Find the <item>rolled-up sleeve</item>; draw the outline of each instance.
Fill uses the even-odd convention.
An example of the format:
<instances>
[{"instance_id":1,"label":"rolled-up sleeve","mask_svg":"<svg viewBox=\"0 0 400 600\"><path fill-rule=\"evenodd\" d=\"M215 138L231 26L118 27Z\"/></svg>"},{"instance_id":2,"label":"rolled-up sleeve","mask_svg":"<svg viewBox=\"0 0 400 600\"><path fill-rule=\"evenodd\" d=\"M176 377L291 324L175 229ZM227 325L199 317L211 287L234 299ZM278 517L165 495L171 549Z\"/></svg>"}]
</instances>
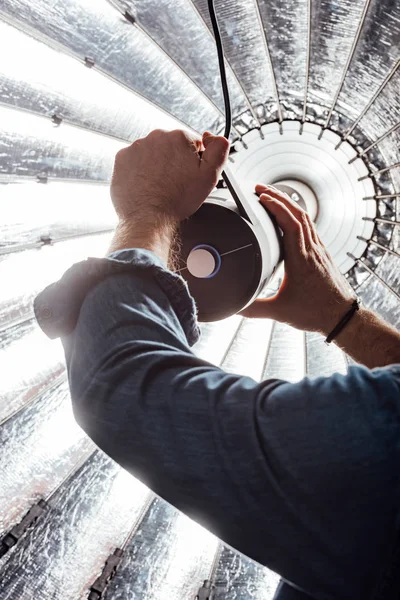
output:
<instances>
[{"instance_id":1,"label":"rolled-up sleeve","mask_svg":"<svg viewBox=\"0 0 400 600\"><path fill-rule=\"evenodd\" d=\"M303 381L296 384L271 379L258 384L249 378L228 374L195 356L188 345L194 341L195 320L186 291L160 268L133 268L103 277L84 294L73 328L63 337L74 413L78 422L102 450L149 486L157 494L208 528L226 543L272 569L316 599L374 598L394 551L398 529L399 499L400 367L370 371L361 367L351 367L349 374Z\"/></svg>"}]
</instances>

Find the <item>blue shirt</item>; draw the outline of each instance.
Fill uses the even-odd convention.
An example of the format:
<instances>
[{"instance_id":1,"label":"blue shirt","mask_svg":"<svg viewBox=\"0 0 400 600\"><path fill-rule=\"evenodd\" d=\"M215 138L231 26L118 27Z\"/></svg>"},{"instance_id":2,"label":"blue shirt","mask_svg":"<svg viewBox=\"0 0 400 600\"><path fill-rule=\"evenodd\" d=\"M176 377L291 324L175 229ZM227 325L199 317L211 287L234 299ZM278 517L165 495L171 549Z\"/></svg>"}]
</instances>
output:
<instances>
[{"instance_id":1,"label":"blue shirt","mask_svg":"<svg viewBox=\"0 0 400 600\"><path fill-rule=\"evenodd\" d=\"M89 259L70 268L60 281L48 287L35 299L35 311L39 324L50 337L63 337L74 414L79 424L102 450L150 487L157 494L213 532L226 543L275 571L294 586L283 586L280 598L305 598L304 594L323 600L390 598L400 569L399 553L400 501L400 365L371 370L359 366L350 368L348 374L292 383L272 379L258 383L247 377L230 374L196 357L190 348L199 336L194 303L183 280L163 267L162 262L149 251L133 249L119 251L105 259Z\"/></svg>"}]
</instances>

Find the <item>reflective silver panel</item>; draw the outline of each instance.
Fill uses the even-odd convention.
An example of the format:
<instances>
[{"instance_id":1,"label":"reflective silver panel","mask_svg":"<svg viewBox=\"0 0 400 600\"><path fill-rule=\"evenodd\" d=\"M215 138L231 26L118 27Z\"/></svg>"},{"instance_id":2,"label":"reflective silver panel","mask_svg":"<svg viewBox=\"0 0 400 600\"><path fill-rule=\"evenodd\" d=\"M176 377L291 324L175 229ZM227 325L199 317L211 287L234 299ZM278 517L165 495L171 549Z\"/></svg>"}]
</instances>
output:
<instances>
[{"instance_id":1,"label":"reflective silver panel","mask_svg":"<svg viewBox=\"0 0 400 600\"><path fill-rule=\"evenodd\" d=\"M1 566L0 593L2 600L15 600L18 596L28 600L48 599L55 600L75 600L86 597L90 586L100 574L106 560L115 549L123 544L148 494L147 488L123 471L104 454L96 452L75 475L68 480L49 500L49 506L39 518L32 530L27 532L17 545L6 554Z\"/></svg>"},{"instance_id":2,"label":"reflective silver panel","mask_svg":"<svg viewBox=\"0 0 400 600\"><path fill-rule=\"evenodd\" d=\"M386 256L382 260L379 265L376 272L389 286L393 290L400 296L400 258L390 254L386 254ZM397 325L397 327L400 327L400 320L393 320L391 324ZM397 316L400 316L400 310L396 311ZM384 295L388 295L386 291ZM395 315L392 316L395 318Z\"/></svg>"},{"instance_id":3,"label":"reflective silver panel","mask_svg":"<svg viewBox=\"0 0 400 600\"><path fill-rule=\"evenodd\" d=\"M47 285L60 278L66 269L74 263L89 256L102 256L106 252L111 238L111 234L101 234L87 239L83 238L57 243L53 247L47 246L40 249L13 253L8 255L0 256L0 280L8 282L7 286L1 286L0 291L0 322L3 327L7 324L14 321L31 318L33 313L32 302L37 293Z\"/></svg>"},{"instance_id":4,"label":"reflective silver panel","mask_svg":"<svg viewBox=\"0 0 400 600\"><path fill-rule=\"evenodd\" d=\"M329 109L332 104L343 75L346 62L350 52L366 0L311 0L312 10L311 47L310 66L310 95L317 103L321 103ZM328 113L321 115L320 121L323 122ZM354 105L358 108L359 102Z\"/></svg>"},{"instance_id":5,"label":"reflective silver panel","mask_svg":"<svg viewBox=\"0 0 400 600\"><path fill-rule=\"evenodd\" d=\"M55 240L101 231L113 228L117 222L116 215L112 205L108 186L87 184L52 182L46 185L31 182L27 183L9 184L1 186L0 219L0 250L12 249L31 244L40 243L41 238Z\"/></svg>"},{"instance_id":6,"label":"reflective silver panel","mask_svg":"<svg viewBox=\"0 0 400 600\"><path fill-rule=\"evenodd\" d=\"M400 161L400 127L397 131L389 135L376 146L382 154L385 160L385 164L390 165L395 164ZM400 192L400 179L398 170L393 170L393 173L391 170L390 175L394 182L395 186L395 191ZM398 95L397 97L397 102L399 102ZM393 105L396 107L396 104Z\"/></svg>"},{"instance_id":7,"label":"reflective silver panel","mask_svg":"<svg viewBox=\"0 0 400 600\"><path fill-rule=\"evenodd\" d=\"M105 600L125 600L129 598L144 600L194 600L199 588L208 576L218 542L214 536L164 502L157 499L150 508L133 540L128 546L120 568L105 595Z\"/></svg>"},{"instance_id":8,"label":"reflective silver panel","mask_svg":"<svg viewBox=\"0 0 400 600\"><path fill-rule=\"evenodd\" d=\"M191 78L213 101L223 112L224 107L218 62L213 39L210 35L205 35L207 31L204 21L200 18L192 3L187 0L148 0L144 2L140 0L116 0L123 10L127 10L137 19L138 25L144 29L179 65ZM247 109L246 100L237 82L228 70L228 81L233 113L238 115ZM158 18L153 18L156 13ZM184 47L186 52L181 52Z\"/></svg>"},{"instance_id":9,"label":"reflective silver panel","mask_svg":"<svg viewBox=\"0 0 400 600\"><path fill-rule=\"evenodd\" d=\"M89 57L94 60L97 66L128 87L135 90L185 123L197 130L202 130L213 125L220 116L213 106L199 91L180 69L159 50L150 39L124 19L118 11L104 0L100 4L91 0L56 0L50 3L43 0L35 0L28 5L24 0L3 0L1 9L16 20L25 23L64 46L82 59Z\"/></svg>"},{"instance_id":10,"label":"reflective silver panel","mask_svg":"<svg viewBox=\"0 0 400 600\"><path fill-rule=\"evenodd\" d=\"M333 344L327 346L325 343L325 338L317 332L306 332L306 349L307 375L311 378L322 376L329 376L335 373L345 374L347 371L347 362L344 354L338 347Z\"/></svg>"},{"instance_id":11,"label":"reflective silver panel","mask_svg":"<svg viewBox=\"0 0 400 600\"><path fill-rule=\"evenodd\" d=\"M394 220L396 212L396 200L393 198L385 198L378 201L377 204L377 216L382 218Z\"/></svg>"},{"instance_id":12,"label":"reflective silver panel","mask_svg":"<svg viewBox=\"0 0 400 600\"><path fill-rule=\"evenodd\" d=\"M279 581L279 577L271 571L252 561L246 557L237 553L228 548L224 548L218 567L215 580L216 588L215 600L251 600L272 600Z\"/></svg>"},{"instance_id":13,"label":"reflective silver panel","mask_svg":"<svg viewBox=\"0 0 400 600\"><path fill-rule=\"evenodd\" d=\"M400 5L397 1L389 0L372 0L360 36L352 62L345 80L341 97L345 110L352 118L356 118L375 92L400 55ZM364 4L351 0L342 0L340 4L351 7ZM372 112L369 116L369 127L373 127L377 112ZM344 30L345 24L341 20L339 27Z\"/></svg>"},{"instance_id":14,"label":"reflective silver panel","mask_svg":"<svg viewBox=\"0 0 400 600\"><path fill-rule=\"evenodd\" d=\"M216 365L219 365L227 353L239 327L242 317L236 315L218 322L201 324L201 338L193 348L196 355L203 359Z\"/></svg>"},{"instance_id":15,"label":"reflective silver panel","mask_svg":"<svg viewBox=\"0 0 400 600\"><path fill-rule=\"evenodd\" d=\"M400 122L400 100L399 96L400 84L400 69L385 87L360 122L359 125L369 136L373 140L377 139L388 131L393 126ZM383 147L382 152L385 153Z\"/></svg>"},{"instance_id":16,"label":"reflective silver panel","mask_svg":"<svg viewBox=\"0 0 400 600\"><path fill-rule=\"evenodd\" d=\"M147 134L153 128L175 129L179 126L179 122L133 93L92 69L88 69L80 62L34 39L4 22L0 21L0 51L2 58L0 65L0 102L39 113L50 118L54 115L78 125L126 140L132 140ZM24 52L8 52L10 48L23 48Z\"/></svg>"},{"instance_id":17,"label":"reflective silver panel","mask_svg":"<svg viewBox=\"0 0 400 600\"><path fill-rule=\"evenodd\" d=\"M65 373L64 356L60 340L49 340L34 321L28 321L6 330L0 333L0 423L24 405L47 389L53 387Z\"/></svg>"},{"instance_id":18,"label":"reflective silver panel","mask_svg":"<svg viewBox=\"0 0 400 600\"><path fill-rule=\"evenodd\" d=\"M60 484L70 471L89 451L94 449L94 445L74 421L70 403L68 386L65 382L54 389L41 395L34 403L10 419L0 427L0 442L1 446L0 463L0 535L9 529L23 517L30 507L41 499L49 496Z\"/></svg>"},{"instance_id":19,"label":"reflective silver panel","mask_svg":"<svg viewBox=\"0 0 400 600\"><path fill-rule=\"evenodd\" d=\"M250 100L254 106L266 102L274 100L273 87L271 72L267 59L263 38L262 30L258 21L254 0L231 1L215 3L216 12L218 17L225 55L243 86ZM192 0L204 19L211 28L207 0Z\"/></svg>"},{"instance_id":20,"label":"reflective silver panel","mask_svg":"<svg viewBox=\"0 0 400 600\"><path fill-rule=\"evenodd\" d=\"M270 341L272 329L272 321L265 319L261 320L257 319L243 319L224 361L221 367L226 371L251 377L257 381L261 379Z\"/></svg>"},{"instance_id":21,"label":"reflective silver panel","mask_svg":"<svg viewBox=\"0 0 400 600\"><path fill-rule=\"evenodd\" d=\"M306 82L307 66L308 12L308 0L293 0L289 2L271 2L267 0L257 0L258 2L270 50L272 63L277 84L280 100L283 106L283 113L285 118L302 118L302 113Z\"/></svg>"},{"instance_id":22,"label":"reflective silver panel","mask_svg":"<svg viewBox=\"0 0 400 600\"><path fill-rule=\"evenodd\" d=\"M400 328L400 303L398 299L395 295L385 288L383 284L375 277L372 274L357 290L365 305L375 311L395 327ZM398 276L398 264L396 265L397 269L397 275L393 275L394 271L391 264L391 260L389 260L387 268L383 265L379 267L381 273L387 277L396 279ZM387 258L391 259L393 257L388 257L384 260L386 264ZM394 256L394 261L399 261ZM398 294L400 289L396 289Z\"/></svg>"},{"instance_id":23,"label":"reflective silver panel","mask_svg":"<svg viewBox=\"0 0 400 600\"><path fill-rule=\"evenodd\" d=\"M287 325L287 324L275 322L273 326L272 336L270 344L264 372L262 379L277 378L293 382L297 381L303 378L305 374L305 342L304 333Z\"/></svg>"},{"instance_id":24,"label":"reflective silver panel","mask_svg":"<svg viewBox=\"0 0 400 600\"><path fill-rule=\"evenodd\" d=\"M389 223L385 223L377 222L375 226L374 234L372 239L378 243L386 247L390 247L391 241L394 241L396 237L395 227ZM395 249L395 244L392 248Z\"/></svg>"},{"instance_id":25,"label":"reflective silver panel","mask_svg":"<svg viewBox=\"0 0 400 600\"><path fill-rule=\"evenodd\" d=\"M36 177L40 175L46 175L52 177L107 181L110 179L116 152L127 144L67 125L56 127L49 120L24 112L2 106L0 110L0 178L13 181L14 177Z\"/></svg>"}]
</instances>

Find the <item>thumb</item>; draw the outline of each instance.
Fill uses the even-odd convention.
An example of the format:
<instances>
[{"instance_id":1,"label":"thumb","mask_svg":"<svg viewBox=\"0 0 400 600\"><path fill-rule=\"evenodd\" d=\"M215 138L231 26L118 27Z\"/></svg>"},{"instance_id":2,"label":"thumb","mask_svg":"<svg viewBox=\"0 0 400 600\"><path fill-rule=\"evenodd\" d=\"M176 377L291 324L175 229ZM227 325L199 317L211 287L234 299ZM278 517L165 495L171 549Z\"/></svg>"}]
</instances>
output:
<instances>
[{"instance_id":1,"label":"thumb","mask_svg":"<svg viewBox=\"0 0 400 600\"><path fill-rule=\"evenodd\" d=\"M230 143L224 136L215 136L209 132L205 132L202 139L205 149L202 155L202 159L200 167L201 171L208 172L213 174L213 178L217 176L222 169L228 157Z\"/></svg>"},{"instance_id":2,"label":"thumb","mask_svg":"<svg viewBox=\"0 0 400 600\"><path fill-rule=\"evenodd\" d=\"M250 305L241 311L239 314L247 318L268 318L276 320L279 320L277 308L278 302L277 296L273 296L275 297L264 299L257 299Z\"/></svg>"},{"instance_id":3,"label":"thumb","mask_svg":"<svg viewBox=\"0 0 400 600\"><path fill-rule=\"evenodd\" d=\"M203 146L205 143L205 141L208 137L207 143L212 140L209 139L215 137L211 132L207 131L206 130L203 134L202 138L203 142Z\"/></svg>"},{"instance_id":4,"label":"thumb","mask_svg":"<svg viewBox=\"0 0 400 600\"><path fill-rule=\"evenodd\" d=\"M277 292L274 296L267 298L257 298L254 302L239 313L241 315L247 318L269 318L278 321L284 320L281 318L282 313L282 301L283 303L282 293L287 286L287 273L285 272L283 279Z\"/></svg>"}]
</instances>

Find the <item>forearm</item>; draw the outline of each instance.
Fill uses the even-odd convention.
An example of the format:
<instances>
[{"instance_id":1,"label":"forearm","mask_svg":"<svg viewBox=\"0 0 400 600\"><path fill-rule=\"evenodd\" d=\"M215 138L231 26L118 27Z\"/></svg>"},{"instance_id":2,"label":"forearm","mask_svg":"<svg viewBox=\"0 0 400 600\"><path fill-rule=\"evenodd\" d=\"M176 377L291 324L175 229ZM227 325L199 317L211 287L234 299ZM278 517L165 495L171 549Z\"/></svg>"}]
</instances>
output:
<instances>
[{"instance_id":1,"label":"forearm","mask_svg":"<svg viewBox=\"0 0 400 600\"><path fill-rule=\"evenodd\" d=\"M352 318L346 327L337 336L335 343L356 361L370 368L372 368L394 364L400 364L400 332L395 329L388 324L371 311L362 307Z\"/></svg>"}]
</instances>

